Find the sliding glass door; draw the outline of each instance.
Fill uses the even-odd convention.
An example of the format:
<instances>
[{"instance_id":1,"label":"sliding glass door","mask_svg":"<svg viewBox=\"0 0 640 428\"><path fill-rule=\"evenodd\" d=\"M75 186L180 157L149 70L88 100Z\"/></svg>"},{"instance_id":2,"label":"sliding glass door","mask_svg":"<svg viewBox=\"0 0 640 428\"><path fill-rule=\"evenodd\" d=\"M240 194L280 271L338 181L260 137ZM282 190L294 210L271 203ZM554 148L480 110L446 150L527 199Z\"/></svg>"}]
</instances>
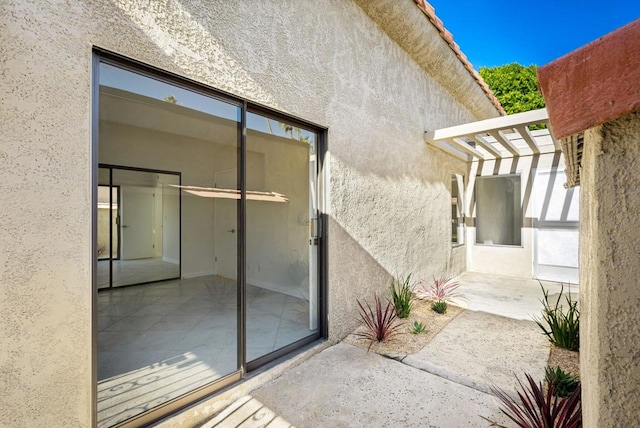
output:
<instances>
[{"instance_id":1,"label":"sliding glass door","mask_svg":"<svg viewBox=\"0 0 640 428\"><path fill-rule=\"evenodd\" d=\"M108 63L99 65L98 203L97 224L98 259L105 252L113 256L97 261L98 288L105 288L98 295L98 382L97 389L98 427L108 427L130 420L133 427L145 423L141 417L163 407L178 406L190 393L202 396L213 391L233 376L240 378L241 359L239 341L240 290L235 259L239 246L237 233L222 233L217 229L223 217L226 230L237 230L240 199L239 164L240 107L152 77ZM224 271L216 260L217 252L231 257ZM217 179L224 172L224 180Z\"/></svg>"},{"instance_id":2,"label":"sliding glass door","mask_svg":"<svg viewBox=\"0 0 640 428\"><path fill-rule=\"evenodd\" d=\"M246 147L247 179L246 231L247 303L246 311L247 333L247 361L252 362L316 333L318 328L317 317L318 288L317 283L317 236L318 228L316 180L317 174L315 161L317 137L315 133L287 122L249 111L247 115L247 142Z\"/></svg>"},{"instance_id":3,"label":"sliding glass door","mask_svg":"<svg viewBox=\"0 0 640 428\"><path fill-rule=\"evenodd\" d=\"M318 128L200 86L106 54L97 55L97 169L95 221L97 313L97 389L98 427L126 424L138 427L242 378L245 373L321 336L320 238L321 234L317 185L320 135Z\"/></svg>"}]
</instances>

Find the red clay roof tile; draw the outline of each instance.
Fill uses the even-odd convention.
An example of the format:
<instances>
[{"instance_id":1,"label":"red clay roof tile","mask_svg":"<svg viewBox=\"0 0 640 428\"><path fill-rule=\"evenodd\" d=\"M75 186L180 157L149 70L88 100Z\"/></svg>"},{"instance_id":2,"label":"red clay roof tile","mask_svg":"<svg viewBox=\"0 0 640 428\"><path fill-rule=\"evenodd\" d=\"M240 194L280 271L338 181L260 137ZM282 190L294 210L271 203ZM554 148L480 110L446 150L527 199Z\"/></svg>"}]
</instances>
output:
<instances>
[{"instance_id":1,"label":"red clay roof tile","mask_svg":"<svg viewBox=\"0 0 640 428\"><path fill-rule=\"evenodd\" d=\"M633 22L538 69L538 77L541 90L546 102L554 137L559 139L576 134L595 126L611 121L640 108L640 19Z\"/></svg>"}]
</instances>

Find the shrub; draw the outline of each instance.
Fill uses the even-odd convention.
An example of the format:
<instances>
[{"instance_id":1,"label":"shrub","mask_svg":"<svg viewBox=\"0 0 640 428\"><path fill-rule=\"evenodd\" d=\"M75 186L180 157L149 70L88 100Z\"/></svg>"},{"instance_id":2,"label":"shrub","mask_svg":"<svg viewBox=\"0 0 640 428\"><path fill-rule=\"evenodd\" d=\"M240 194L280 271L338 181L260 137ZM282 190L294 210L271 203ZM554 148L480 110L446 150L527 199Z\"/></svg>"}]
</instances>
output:
<instances>
[{"instance_id":1,"label":"shrub","mask_svg":"<svg viewBox=\"0 0 640 428\"><path fill-rule=\"evenodd\" d=\"M460 285L458 281L454 281L452 277L444 277L437 279L433 276L433 282L428 286L423 284L422 290L417 293L417 296L422 299L427 299L435 301L450 301L454 298L459 296L457 290Z\"/></svg>"},{"instance_id":2,"label":"shrub","mask_svg":"<svg viewBox=\"0 0 640 428\"><path fill-rule=\"evenodd\" d=\"M426 325L421 322L415 321L414 321L412 326L409 328L410 333L415 334L425 333L427 332Z\"/></svg>"},{"instance_id":3,"label":"shrub","mask_svg":"<svg viewBox=\"0 0 640 428\"><path fill-rule=\"evenodd\" d=\"M396 311L398 318L407 318L413 305L413 298L412 294L413 290L413 284L410 283L411 275L410 273L406 278L401 276L391 279L390 288L392 297L392 301Z\"/></svg>"},{"instance_id":4,"label":"shrub","mask_svg":"<svg viewBox=\"0 0 640 428\"><path fill-rule=\"evenodd\" d=\"M543 390L541 383L536 383L530 375L526 374L528 385L524 385L518 378L519 390L515 390L518 398L514 398L503 390L495 386L491 386L491 391L502 403L501 411L519 427L526 428L577 428L582 426L581 403L581 391L578 387L571 395L565 398L561 398L554 395L555 387L554 383L550 381L546 394Z\"/></svg>"},{"instance_id":5,"label":"shrub","mask_svg":"<svg viewBox=\"0 0 640 428\"><path fill-rule=\"evenodd\" d=\"M569 397L576 389L580 387L580 383L576 377L571 374L566 372L559 367L553 368L548 365L545 369L545 381L549 384L554 384L554 395L560 397Z\"/></svg>"},{"instance_id":6,"label":"shrub","mask_svg":"<svg viewBox=\"0 0 640 428\"><path fill-rule=\"evenodd\" d=\"M540 283L544 296L541 300L544 306L541 319L534 319L537 324L548 338L550 342L556 346L574 351L579 351L579 318L580 314L577 305L578 302L571 299L570 293L565 297L569 308L563 309L560 305L560 301L563 295L564 284L563 284L557 301L553 307L549 306L548 296L548 292Z\"/></svg>"},{"instance_id":7,"label":"shrub","mask_svg":"<svg viewBox=\"0 0 640 428\"><path fill-rule=\"evenodd\" d=\"M389 300L383 310L380 298L376 294L375 299L374 310L368 302L363 305L358 299L357 303L360 309L359 315L362 322L365 327L365 331L359 331L355 333L356 337L366 340L370 340L369 348L374 341L381 342L390 338L398 333L401 325L395 323L397 316L395 309Z\"/></svg>"},{"instance_id":8,"label":"shrub","mask_svg":"<svg viewBox=\"0 0 640 428\"><path fill-rule=\"evenodd\" d=\"M447 302L442 300L440 301L434 301L431 305L431 309L436 312L440 314L445 314L447 310L448 306Z\"/></svg>"}]
</instances>

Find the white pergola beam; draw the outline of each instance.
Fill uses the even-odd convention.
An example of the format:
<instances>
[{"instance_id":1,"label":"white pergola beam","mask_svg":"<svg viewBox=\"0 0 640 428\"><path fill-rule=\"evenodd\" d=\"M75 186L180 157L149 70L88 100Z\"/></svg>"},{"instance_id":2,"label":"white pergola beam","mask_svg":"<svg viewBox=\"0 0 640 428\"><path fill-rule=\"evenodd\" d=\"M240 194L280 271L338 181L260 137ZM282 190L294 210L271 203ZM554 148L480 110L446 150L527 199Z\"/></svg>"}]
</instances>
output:
<instances>
[{"instance_id":1,"label":"white pergola beam","mask_svg":"<svg viewBox=\"0 0 640 428\"><path fill-rule=\"evenodd\" d=\"M491 131L514 128L518 126L526 126L535 124L548 122L548 114L546 108L536 110L488 119L441 129L433 131L427 131L424 136L428 142L432 141L447 140L453 138L469 135L474 135L487 133Z\"/></svg>"},{"instance_id":2,"label":"white pergola beam","mask_svg":"<svg viewBox=\"0 0 640 428\"><path fill-rule=\"evenodd\" d=\"M521 156L520 151L510 141L505 135L502 131L498 130L487 131L496 141L502 145L511 153L515 156Z\"/></svg>"},{"instance_id":3,"label":"white pergola beam","mask_svg":"<svg viewBox=\"0 0 640 428\"><path fill-rule=\"evenodd\" d=\"M524 125L520 126L516 126L515 128L521 136L531 149L534 154L539 154L540 150L538 146L535 141L535 140L528 127Z\"/></svg>"},{"instance_id":4,"label":"white pergola beam","mask_svg":"<svg viewBox=\"0 0 640 428\"><path fill-rule=\"evenodd\" d=\"M445 152L457 158L465 161L469 161L468 157L466 154L454 149L450 144L441 144L431 143L431 147L432 146Z\"/></svg>"},{"instance_id":5,"label":"white pergola beam","mask_svg":"<svg viewBox=\"0 0 640 428\"><path fill-rule=\"evenodd\" d=\"M497 158L501 158L502 156L499 151L494 148L492 144L482 137L478 135L469 135L468 137L472 139L479 145L488 152L492 155Z\"/></svg>"},{"instance_id":6,"label":"white pergola beam","mask_svg":"<svg viewBox=\"0 0 640 428\"><path fill-rule=\"evenodd\" d=\"M467 153L474 157L481 159L485 159L484 154L474 148L465 142L456 138L446 141L450 144L454 146L454 147Z\"/></svg>"}]
</instances>

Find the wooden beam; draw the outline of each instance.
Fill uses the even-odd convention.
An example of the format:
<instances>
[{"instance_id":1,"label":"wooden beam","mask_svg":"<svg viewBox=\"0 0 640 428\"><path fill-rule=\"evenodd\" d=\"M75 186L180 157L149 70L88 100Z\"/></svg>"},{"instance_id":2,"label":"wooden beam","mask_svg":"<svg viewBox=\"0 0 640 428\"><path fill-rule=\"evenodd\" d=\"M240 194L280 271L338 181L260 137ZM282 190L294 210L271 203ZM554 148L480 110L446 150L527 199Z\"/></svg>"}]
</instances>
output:
<instances>
[{"instance_id":1,"label":"wooden beam","mask_svg":"<svg viewBox=\"0 0 640 428\"><path fill-rule=\"evenodd\" d=\"M502 156L499 151L495 149L492 145L492 144L482 137L478 135L470 135L469 138L472 138L479 145L487 151L492 155L498 159L503 157Z\"/></svg>"},{"instance_id":2,"label":"wooden beam","mask_svg":"<svg viewBox=\"0 0 640 428\"><path fill-rule=\"evenodd\" d=\"M534 153L535 154L540 154L540 150L537 144L536 144L535 140L528 127L524 125L515 127L515 128Z\"/></svg>"},{"instance_id":3,"label":"wooden beam","mask_svg":"<svg viewBox=\"0 0 640 428\"><path fill-rule=\"evenodd\" d=\"M502 145L510 152L515 156L521 156L521 154L517 148L512 144L502 131L498 130L494 130L488 132L492 137L496 139L496 141Z\"/></svg>"}]
</instances>

